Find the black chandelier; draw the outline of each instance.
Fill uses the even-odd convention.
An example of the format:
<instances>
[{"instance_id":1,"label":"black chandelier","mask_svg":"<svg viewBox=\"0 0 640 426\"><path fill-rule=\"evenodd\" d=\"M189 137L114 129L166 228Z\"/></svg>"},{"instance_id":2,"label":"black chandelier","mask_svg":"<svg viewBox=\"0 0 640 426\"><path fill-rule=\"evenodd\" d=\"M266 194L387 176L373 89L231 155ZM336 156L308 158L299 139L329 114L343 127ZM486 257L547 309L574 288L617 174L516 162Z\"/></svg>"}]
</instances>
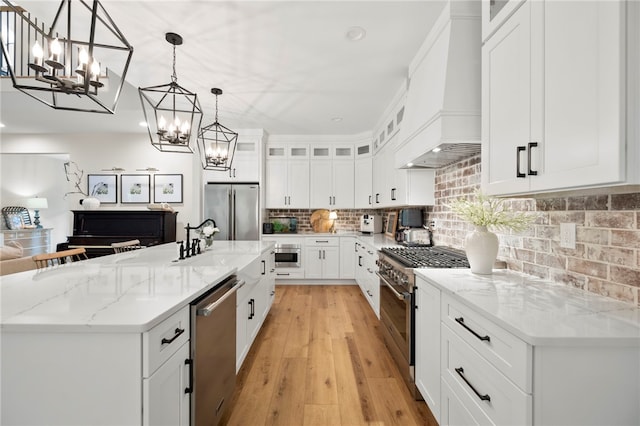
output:
<instances>
[{"instance_id":1,"label":"black chandelier","mask_svg":"<svg viewBox=\"0 0 640 426\"><path fill-rule=\"evenodd\" d=\"M4 10L13 14L12 19L2 19L0 26L2 34L2 66L10 76L16 89L53 108L57 109L111 114L115 111L132 55L133 49L99 1L71 0L61 0L50 29L45 32L45 26L24 9L6 0L2 0L7 6Z\"/></svg>"},{"instance_id":2,"label":"black chandelier","mask_svg":"<svg viewBox=\"0 0 640 426\"><path fill-rule=\"evenodd\" d=\"M180 45L184 42L180 35L170 32L165 34L165 38L173 47L173 72L170 83L163 85L139 88L139 93L148 130L152 145L162 152L192 153L191 142L196 135L202 119L202 111L196 94L180 86L177 82L175 45Z\"/></svg>"},{"instance_id":3,"label":"black chandelier","mask_svg":"<svg viewBox=\"0 0 640 426\"><path fill-rule=\"evenodd\" d=\"M214 88L210 91L216 96L215 119L214 123L201 128L198 135L198 146L203 167L203 169L210 170L226 171L230 170L235 152L238 134L229 129L218 122L218 96L224 92L220 89Z\"/></svg>"}]
</instances>

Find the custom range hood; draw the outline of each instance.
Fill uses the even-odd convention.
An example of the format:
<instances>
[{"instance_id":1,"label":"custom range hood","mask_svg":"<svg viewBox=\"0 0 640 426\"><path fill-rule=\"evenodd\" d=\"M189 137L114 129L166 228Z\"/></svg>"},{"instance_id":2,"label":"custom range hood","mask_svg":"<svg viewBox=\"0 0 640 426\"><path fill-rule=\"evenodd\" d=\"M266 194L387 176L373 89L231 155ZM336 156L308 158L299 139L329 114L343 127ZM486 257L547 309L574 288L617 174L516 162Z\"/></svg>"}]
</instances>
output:
<instances>
[{"instance_id":1,"label":"custom range hood","mask_svg":"<svg viewBox=\"0 0 640 426\"><path fill-rule=\"evenodd\" d=\"M449 1L409 67L409 80L404 119L398 135L398 146L395 157L395 168L421 167L426 168L439 168L480 152L481 132L481 41L480 1Z\"/></svg>"}]
</instances>

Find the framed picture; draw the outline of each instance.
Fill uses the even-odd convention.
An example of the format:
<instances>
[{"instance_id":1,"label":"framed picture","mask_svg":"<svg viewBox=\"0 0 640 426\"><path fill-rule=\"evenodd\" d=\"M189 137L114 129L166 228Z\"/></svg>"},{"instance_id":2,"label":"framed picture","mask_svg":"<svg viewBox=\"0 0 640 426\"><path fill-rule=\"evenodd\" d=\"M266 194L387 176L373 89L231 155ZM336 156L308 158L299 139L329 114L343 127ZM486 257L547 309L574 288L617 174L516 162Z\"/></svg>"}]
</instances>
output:
<instances>
[{"instance_id":1,"label":"framed picture","mask_svg":"<svg viewBox=\"0 0 640 426\"><path fill-rule=\"evenodd\" d=\"M385 233L388 237L395 238L395 233L397 225L397 218L398 212L396 211L392 211L387 214L387 219L386 224Z\"/></svg>"},{"instance_id":2,"label":"framed picture","mask_svg":"<svg viewBox=\"0 0 640 426\"><path fill-rule=\"evenodd\" d=\"M183 203L183 174L154 174L154 203Z\"/></svg>"},{"instance_id":3,"label":"framed picture","mask_svg":"<svg viewBox=\"0 0 640 426\"><path fill-rule=\"evenodd\" d=\"M142 203L146 204L150 203L150 175L146 174L136 175L121 174L121 203L125 204L128 203Z\"/></svg>"},{"instance_id":4,"label":"framed picture","mask_svg":"<svg viewBox=\"0 0 640 426\"><path fill-rule=\"evenodd\" d=\"M101 204L115 204L117 201L117 176L114 174L87 174L88 189L87 193L89 196L97 198Z\"/></svg>"}]
</instances>

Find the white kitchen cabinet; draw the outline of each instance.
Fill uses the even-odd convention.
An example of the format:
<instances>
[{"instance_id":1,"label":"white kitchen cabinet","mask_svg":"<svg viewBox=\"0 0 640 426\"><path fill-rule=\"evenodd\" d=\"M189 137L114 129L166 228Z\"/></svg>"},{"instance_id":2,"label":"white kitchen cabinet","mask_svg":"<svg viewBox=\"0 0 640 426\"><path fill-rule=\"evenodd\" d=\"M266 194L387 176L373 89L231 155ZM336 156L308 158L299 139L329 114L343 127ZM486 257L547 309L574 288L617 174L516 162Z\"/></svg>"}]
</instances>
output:
<instances>
[{"instance_id":1,"label":"white kitchen cabinet","mask_svg":"<svg viewBox=\"0 0 640 426\"><path fill-rule=\"evenodd\" d=\"M245 182L260 183L264 163L262 159L263 131L259 131L247 132L239 132L236 149L230 171L221 171L203 170L203 182Z\"/></svg>"},{"instance_id":2,"label":"white kitchen cabinet","mask_svg":"<svg viewBox=\"0 0 640 426\"><path fill-rule=\"evenodd\" d=\"M315 237L313 238L306 238L305 245L305 278L310 279L340 279L340 246L338 237Z\"/></svg>"},{"instance_id":3,"label":"white kitchen cabinet","mask_svg":"<svg viewBox=\"0 0 640 426\"><path fill-rule=\"evenodd\" d=\"M255 315L256 309L257 290L261 279L261 270L262 266L261 259L256 259L250 264L238 272L238 279L242 280L246 283L237 291L236 302L236 371L238 371L247 355L253 341L253 334L256 327Z\"/></svg>"},{"instance_id":4,"label":"white kitchen cabinet","mask_svg":"<svg viewBox=\"0 0 640 426\"><path fill-rule=\"evenodd\" d=\"M148 378L143 380L143 422L144 426L188 426L190 418L190 393L186 391L190 386L189 364L184 362L190 358L188 341L182 345L165 363Z\"/></svg>"},{"instance_id":5,"label":"white kitchen cabinet","mask_svg":"<svg viewBox=\"0 0 640 426\"><path fill-rule=\"evenodd\" d=\"M440 364L440 290L422 278L416 277L416 311L415 374L416 385L436 420L440 422L441 401Z\"/></svg>"},{"instance_id":6,"label":"white kitchen cabinet","mask_svg":"<svg viewBox=\"0 0 640 426\"><path fill-rule=\"evenodd\" d=\"M373 161L373 208L415 205L433 205L435 201L435 171L428 169L395 169L393 159L393 146L387 146L375 154Z\"/></svg>"},{"instance_id":7,"label":"white kitchen cabinet","mask_svg":"<svg viewBox=\"0 0 640 426\"><path fill-rule=\"evenodd\" d=\"M356 265L355 278L363 294L369 303L374 312L379 319L380 316L380 297L379 280L376 274L378 269L376 262L378 257L376 249L360 240L356 240L355 245Z\"/></svg>"},{"instance_id":8,"label":"white kitchen cabinet","mask_svg":"<svg viewBox=\"0 0 640 426\"><path fill-rule=\"evenodd\" d=\"M489 194L503 195L602 186L627 182L634 177L635 169L627 170L626 108L627 91L625 79L627 51L637 44L632 37L627 48L627 27L636 28L638 24L631 17L627 23L625 9L633 6L621 1L593 2L526 1L489 39L482 48L483 64L483 152L482 156L483 188ZM638 144L631 137L628 144ZM637 78L635 73L629 73L631 79Z\"/></svg>"},{"instance_id":9,"label":"white kitchen cabinet","mask_svg":"<svg viewBox=\"0 0 640 426\"><path fill-rule=\"evenodd\" d=\"M355 245L356 241L355 237L340 237L340 279L355 279L356 258L356 254Z\"/></svg>"},{"instance_id":10,"label":"white kitchen cabinet","mask_svg":"<svg viewBox=\"0 0 640 426\"><path fill-rule=\"evenodd\" d=\"M356 158L354 162L354 208L365 209L372 208L373 204L373 197L372 193L373 183L373 161L370 155L369 157Z\"/></svg>"},{"instance_id":11,"label":"white kitchen cabinet","mask_svg":"<svg viewBox=\"0 0 640 426\"><path fill-rule=\"evenodd\" d=\"M268 160L266 163L266 208L309 208L309 160L290 160Z\"/></svg>"},{"instance_id":12,"label":"white kitchen cabinet","mask_svg":"<svg viewBox=\"0 0 640 426\"><path fill-rule=\"evenodd\" d=\"M354 204L354 165L353 160L310 160L310 186L309 190L310 198L310 208L321 208L338 209L353 208Z\"/></svg>"}]
</instances>

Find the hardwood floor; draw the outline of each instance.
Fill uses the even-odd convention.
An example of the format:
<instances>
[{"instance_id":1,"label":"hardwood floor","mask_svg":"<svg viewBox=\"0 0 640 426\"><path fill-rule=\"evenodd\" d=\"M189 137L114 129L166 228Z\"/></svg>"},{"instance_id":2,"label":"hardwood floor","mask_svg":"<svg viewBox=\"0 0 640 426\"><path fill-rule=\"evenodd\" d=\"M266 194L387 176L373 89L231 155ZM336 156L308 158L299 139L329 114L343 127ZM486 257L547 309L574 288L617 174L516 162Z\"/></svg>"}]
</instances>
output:
<instances>
[{"instance_id":1,"label":"hardwood floor","mask_svg":"<svg viewBox=\"0 0 640 426\"><path fill-rule=\"evenodd\" d=\"M311 425L344 426L369 425L437 425L424 402L412 399L382 339L379 322L357 286L277 286L274 304L238 375L238 384L231 407L222 424L247 426L268 425L303 426Z\"/></svg>"}]
</instances>

